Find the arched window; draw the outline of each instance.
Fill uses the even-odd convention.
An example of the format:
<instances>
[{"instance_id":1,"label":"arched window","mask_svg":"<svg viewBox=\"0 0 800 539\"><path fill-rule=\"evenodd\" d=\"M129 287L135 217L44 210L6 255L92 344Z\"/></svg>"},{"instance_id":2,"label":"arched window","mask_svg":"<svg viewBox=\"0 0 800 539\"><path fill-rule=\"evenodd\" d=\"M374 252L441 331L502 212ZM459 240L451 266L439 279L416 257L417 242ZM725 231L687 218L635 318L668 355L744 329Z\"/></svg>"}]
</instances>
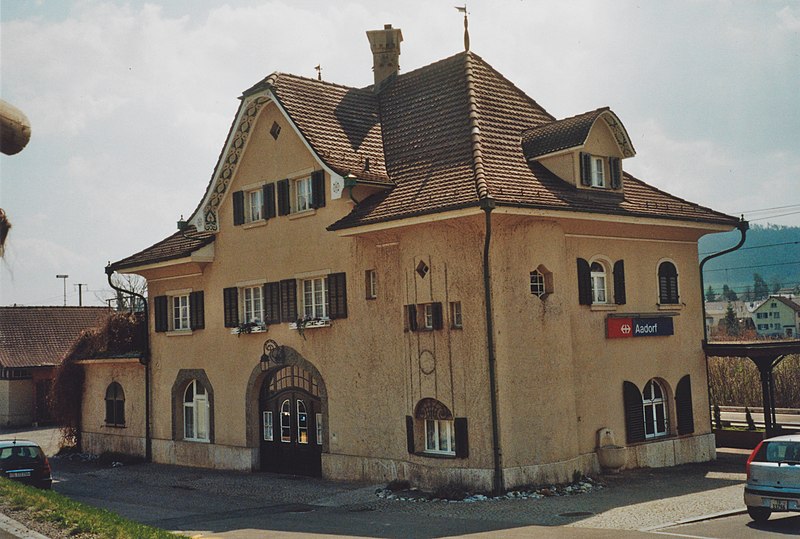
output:
<instances>
[{"instance_id":1,"label":"arched window","mask_svg":"<svg viewBox=\"0 0 800 539\"><path fill-rule=\"evenodd\" d=\"M124 393L122 386L116 382L112 382L107 388L105 396L106 411L105 424L111 426L125 426L124 404L125 400Z\"/></svg>"},{"instance_id":2,"label":"arched window","mask_svg":"<svg viewBox=\"0 0 800 539\"><path fill-rule=\"evenodd\" d=\"M668 431L667 410L667 401L662 387L655 379L651 379L646 385L642 393L642 402L644 418L645 434L645 439L653 438L666 435Z\"/></svg>"},{"instance_id":3,"label":"arched window","mask_svg":"<svg viewBox=\"0 0 800 539\"><path fill-rule=\"evenodd\" d=\"M415 411L415 417L424 423L425 442L424 451L428 453L455 455L455 432L452 413L445 405L436 399L427 398L421 400L418 404Z\"/></svg>"},{"instance_id":4,"label":"arched window","mask_svg":"<svg viewBox=\"0 0 800 539\"><path fill-rule=\"evenodd\" d=\"M659 300L660 304L679 304L678 285L678 274L675 266L672 262L665 261L660 264L658 268L659 292Z\"/></svg>"},{"instance_id":5,"label":"arched window","mask_svg":"<svg viewBox=\"0 0 800 539\"><path fill-rule=\"evenodd\" d=\"M209 442L209 405L208 396L205 388L198 380L192 380L185 390L183 406L184 412L184 440Z\"/></svg>"},{"instance_id":6,"label":"arched window","mask_svg":"<svg viewBox=\"0 0 800 539\"><path fill-rule=\"evenodd\" d=\"M287 443L291 442L291 404L289 399L287 399L282 402L280 415L281 433L281 442Z\"/></svg>"},{"instance_id":7,"label":"arched window","mask_svg":"<svg viewBox=\"0 0 800 539\"><path fill-rule=\"evenodd\" d=\"M597 303L602 304L607 303L606 268L600 262L593 262L590 267L592 299L592 303Z\"/></svg>"}]
</instances>

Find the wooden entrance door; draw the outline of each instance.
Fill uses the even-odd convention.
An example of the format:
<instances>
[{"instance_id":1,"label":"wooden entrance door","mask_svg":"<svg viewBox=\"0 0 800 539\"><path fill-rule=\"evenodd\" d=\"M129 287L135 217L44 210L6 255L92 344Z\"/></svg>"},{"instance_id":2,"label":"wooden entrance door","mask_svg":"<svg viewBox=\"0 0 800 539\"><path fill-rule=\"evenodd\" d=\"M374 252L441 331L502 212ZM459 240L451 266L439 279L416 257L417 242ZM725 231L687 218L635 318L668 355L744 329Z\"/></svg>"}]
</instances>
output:
<instances>
[{"instance_id":1,"label":"wooden entrance door","mask_svg":"<svg viewBox=\"0 0 800 539\"><path fill-rule=\"evenodd\" d=\"M322 418L318 387L311 374L297 366L289 366L281 369L267 379L261 393L261 470L298 475L321 476Z\"/></svg>"}]
</instances>

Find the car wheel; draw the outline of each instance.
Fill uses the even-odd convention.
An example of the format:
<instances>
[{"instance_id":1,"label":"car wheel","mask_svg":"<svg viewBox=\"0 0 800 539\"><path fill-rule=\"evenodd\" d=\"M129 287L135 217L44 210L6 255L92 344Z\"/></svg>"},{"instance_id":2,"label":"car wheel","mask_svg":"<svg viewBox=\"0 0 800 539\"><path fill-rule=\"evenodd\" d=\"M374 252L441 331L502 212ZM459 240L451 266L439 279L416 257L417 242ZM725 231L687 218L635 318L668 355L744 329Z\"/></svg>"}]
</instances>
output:
<instances>
[{"instance_id":1,"label":"car wheel","mask_svg":"<svg viewBox=\"0 0 800 539\"><path fill-rule=\"evenodd\" d=\"M764 507L748 506L747 511L752 520L758 523L762 523L768 520L770 516L772 511L769 509Z\"/></svg>"}]
</instances>

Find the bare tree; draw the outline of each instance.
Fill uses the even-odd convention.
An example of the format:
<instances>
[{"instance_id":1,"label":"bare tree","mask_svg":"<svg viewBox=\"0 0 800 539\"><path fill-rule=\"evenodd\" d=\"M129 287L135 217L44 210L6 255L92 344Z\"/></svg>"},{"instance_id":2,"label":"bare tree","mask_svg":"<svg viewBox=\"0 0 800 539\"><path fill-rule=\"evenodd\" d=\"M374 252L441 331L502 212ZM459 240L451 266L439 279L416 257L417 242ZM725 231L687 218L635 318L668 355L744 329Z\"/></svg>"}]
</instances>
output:
<instances>
[{"instance_id":1,"label":"bare tree","mask_svg":"<svg viewBox=\"0 0 800 539\"><path fill-rule=\"evenodd\" d=\"M140 312L144 310L144 306L141 299L132 294L125 293L114 289L106 290L97 293L97 298L108 304L118 311L123 311ZM111 278L113 284L123 290L130 291L145 297L147 297L147 280L140 276L135 274L122 274L114 273Z\"/></svg>"}]
</instances>

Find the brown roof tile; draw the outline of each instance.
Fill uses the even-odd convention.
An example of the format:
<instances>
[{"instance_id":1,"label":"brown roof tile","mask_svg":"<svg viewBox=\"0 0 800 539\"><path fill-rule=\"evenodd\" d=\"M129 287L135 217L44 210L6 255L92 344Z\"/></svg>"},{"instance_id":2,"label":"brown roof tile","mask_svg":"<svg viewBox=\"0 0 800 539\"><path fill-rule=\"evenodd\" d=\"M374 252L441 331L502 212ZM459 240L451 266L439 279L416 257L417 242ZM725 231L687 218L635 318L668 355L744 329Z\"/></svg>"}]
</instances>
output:
<instances>
[{"instance_id":1,"label":"brown roof tile","mask_svg":"<svg viewBox=\"0 0 800 539\"><path fill-rule=\"evenodd\" d=\"M197 232L196 228L192 225L184 232L179 231L149 247L130 256L114 263L110 266L112 270L117 271L123 269L185 257L200 248L214 241L215 235L209 232Z\"/></svg>"},{"instance_id":2,"label":"brown roof tile","mask_svg":"<svg viewBox=\"0 0 800 539\"><path fill-rule=\"evenodd\" d=\"M108 307L14 307L0 307L0 366L7 368L28 368L42 366L58 365L82 331L86 329L99 327L112 312Z\"/></svg>"},{"instance_id":3,"label":"brown roof tile","mask_svg":"<svg viewBox=\"0 0 800 539\"><path fill-rule=\"evenodd\" d=\"M522 134L522 149L528 160L562 150L579 146L584 144L592 126L596 120L603 112L608 111L608 107L599 109L568 118L551 122L538 127L526 130Z\"/></svg>"}]
</instances>

